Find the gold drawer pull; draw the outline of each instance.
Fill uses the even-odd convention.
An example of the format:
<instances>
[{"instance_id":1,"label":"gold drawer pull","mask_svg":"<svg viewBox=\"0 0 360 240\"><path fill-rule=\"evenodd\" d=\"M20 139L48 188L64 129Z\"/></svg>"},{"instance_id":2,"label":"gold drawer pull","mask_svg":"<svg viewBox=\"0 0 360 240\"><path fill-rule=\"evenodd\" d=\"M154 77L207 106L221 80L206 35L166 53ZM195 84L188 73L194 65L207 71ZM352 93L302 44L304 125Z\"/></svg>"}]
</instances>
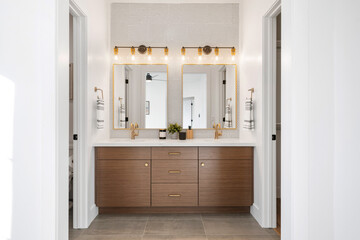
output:
<instances>
[{"instance_id":1,"label":"gold drawer pull","mask_svg":"<svg viewBox=\"0 0 360 240\"><path fill-rule=\"evenodd\" d=\"M180 152L169 152L168 155L180 155L182 153Z\"/></svg>"},{"instance_id":2,"label":"gold drawer pull","mask_svg":"<svg viewBox=\"0 0 360 240\"><path fill-rule=\"evenodd\" d=\"M201 166L204 167L205 165L204 161L203 163L202 161Z\"/></svg>"},{"instance_id":3,"label":"gold drawer pull","mask_svg":"<svg viewBox=\"0 0 360 240\"><path fill-rule=\"evenodd\" d=\"M172 197L181 197L181 194L170 194L167 196Z\"/></svg>"},{"instance_id":4,"label":"gold drawer pull","mask_svg":"<svg viewBox=\"0 0 360 240\"><path fill-rule=\"evenodd\" d=\"M148 167L150 165L146 162L144 165L146 166L144 167Z\"/></svg>"},{"instance_id":5,"label":"gold drawer pull","mask_svg":"<svg viewBox=\"0 0 360 240\"><path fill-rule=\"evenodd\" d=\"M179 170L169 170L168 173L171 174L179 174L182 172Z\"/></svg>"}]
</instances>

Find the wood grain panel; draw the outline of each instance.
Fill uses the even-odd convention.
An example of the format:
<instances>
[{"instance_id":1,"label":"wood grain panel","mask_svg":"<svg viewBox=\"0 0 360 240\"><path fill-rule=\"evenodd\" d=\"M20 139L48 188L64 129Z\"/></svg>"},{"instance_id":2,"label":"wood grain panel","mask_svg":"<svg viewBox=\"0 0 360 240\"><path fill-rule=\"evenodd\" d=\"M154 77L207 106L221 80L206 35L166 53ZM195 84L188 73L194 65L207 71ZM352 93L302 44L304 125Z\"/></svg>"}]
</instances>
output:
<instances>
[{"instance_id":1,"label":"wood grain panel","mask_svg":"<svg viewBox=\"0 0 360 240\"><path fill-rule=\"evenodd\" d=\"M96 160L96 171L95 175L96 179L96 205L100 207L141 207L150 206L150 160ZM148 166L144 165L148 164Z\"/></svg>"},{"instance_id":2,"label":"wood grain panel","mask_svg":"<svg viewBox=\"0 0 360 240\"><path fill-rule=\"evenodd\" d=\"M223 160L199 160L199 206L250 206L253 202L253 160Z\"/></svg>"},{"instance_id":3,"label":"wood grain panel","mask_svg":"<svg viewBox=\"0 0 360 240\"><path fill-rule=\"evenodd\" d=\"M190 159L198 159L198 148L196 147L153 147L152 150L152 159L176 159L181 160Z\"/></svg>"},{"instance_id":4,"label":"wood grain panel","mask_svg":"<svg viewBox=\"0 0 360 240\"><path fill-rule=\"evenodd\" d=\"M199 159L215 159L213 160L222 159L232 159L236 160L247 159L253 159L253 147L199 147Z\"/></svg>"},{"instance_id":5,"label":"wood grain panel","mask_svg":"<svg viewBox=\"0 0 360 240\"><path fill-rule=\"evenodd\" d=\"M152 160L152 183L198 183L198 160Z\"/></svg>"},{"instance_id":6,"label":"wood grain panel","mask_svg":"<svg viewBox=\"0 0 360 240\"><path fill-rule=\"evenodd\" d=\"M151 157L151 148L149 147L96 147L96 158L99 159L150 159Z\"/></svg>"},{"instance_id":7,"label":"wood grain panel","mask_svg":"<svg viewBox=\"0 0 360 240\"><path fill-rule=\"evenodd\" d=\"M152 206L157 207L181 206L198 206L198 184L152 184Z\"/></svg>"}]
</instances>

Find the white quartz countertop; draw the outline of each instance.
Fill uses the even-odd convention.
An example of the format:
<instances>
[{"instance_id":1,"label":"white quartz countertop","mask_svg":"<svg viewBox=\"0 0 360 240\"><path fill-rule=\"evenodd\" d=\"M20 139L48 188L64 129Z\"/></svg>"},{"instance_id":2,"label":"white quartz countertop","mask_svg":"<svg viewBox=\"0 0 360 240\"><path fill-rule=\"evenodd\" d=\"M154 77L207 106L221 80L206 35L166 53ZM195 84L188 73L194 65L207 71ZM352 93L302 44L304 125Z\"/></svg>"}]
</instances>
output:
<instances>
[{"instance_id":1,"label":"white quartz countertop","mask_svg":"<svg viewBox=\"0 0 360 240\"><path fill-rule=\"evenodd\" d=\"M162 140L158 139L144 139L139 138L134 140L128 139L112 139L100 141L94 143L93 147L133 147L140 146L144 147L149 146L147 147L166 146L172 147L193 146L239 146L250 147L255 147L255 143L242 141L238 139L233 139L229 138L225 139L211 139L207 138L201 139L175 140L171 139Z\"/></svg>"}]
</instances>

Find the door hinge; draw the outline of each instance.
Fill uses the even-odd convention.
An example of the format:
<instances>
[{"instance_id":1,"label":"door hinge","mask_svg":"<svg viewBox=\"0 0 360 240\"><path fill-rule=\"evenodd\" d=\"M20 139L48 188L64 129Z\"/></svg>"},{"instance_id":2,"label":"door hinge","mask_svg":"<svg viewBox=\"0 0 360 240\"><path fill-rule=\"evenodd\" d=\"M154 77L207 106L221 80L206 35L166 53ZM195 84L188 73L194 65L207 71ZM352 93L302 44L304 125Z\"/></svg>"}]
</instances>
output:
<instances>
[{"instance_id":1,"label":"door hinge","mask_svg":"<svg viewBox=\"0 0 360 240\"><path fill-rule=\"evenodd\" d=\"M276 135L274 133L272 136L272 140L275 141L276 139Z\"/></svg>"},{"instance_id":2,"label":"door hinge","mask_svg":"<svg viewBox=\"0 0 360 240\"><path fill-rule=\"evenodd\" d=\"M127 79L125 79L125 83L128 84L129 82L129 80Z\"/></svg>"},{"instance_id":3,"label":"door hinge","mask_svg":"<svg viewBox=\"0 0 360 240\"><path fill-rule=\"evenodd\" d=\"M125 117L125 122L128 122L129 121L128 117Z\"/></svg>"},{"instance_id":4,"label":"door hinge","mask_svg":"<svg viewBox=\"0 0 360 240\"><path fill-rule=\"evenodd\" d=\"M78 140L78 135L76 134L73 135L73 140Z\"/></svg>"},{"instance_id":5,"label":"door hinge","mask_svg":"<svg viewBox=\"0 0 360 240\"><path fill-rule=\"evenodd\" d=\"M226 85L226 80L223 80L223 84Z\"/></svg>"}]
</instances>

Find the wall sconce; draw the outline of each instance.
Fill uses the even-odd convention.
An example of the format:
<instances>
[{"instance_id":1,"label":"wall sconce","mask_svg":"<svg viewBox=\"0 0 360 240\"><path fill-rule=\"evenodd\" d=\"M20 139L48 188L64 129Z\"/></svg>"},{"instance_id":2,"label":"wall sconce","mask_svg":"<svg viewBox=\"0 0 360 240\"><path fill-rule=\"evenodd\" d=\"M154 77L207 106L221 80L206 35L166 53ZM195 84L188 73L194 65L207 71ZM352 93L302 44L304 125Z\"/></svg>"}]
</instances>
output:
<instances>
[{"instance_id":1,"label":"wall sconce","mask_svg":"<svg viewBox=\"0 0 360 240\"><path fill-rule=\"evenodd\" d=\"M115 47L114 50L114 60L118 60L118 53L119 51L117 47Z\"/></svg>"},{"instance_id":2,"label":"wall sconce","mask_svg":"<svg viewBox=\"0 0 360 240\"><path fill-rule=\"evenodd\" d=\"M232 47L231 50L232 59L234 62L235 59L236 51L235 47Z\"/></svg>"},{"instance_id":3,"label":"wall sconce","mask_svg":"<svg viewBox=\"0 0 360 240\"><path fill-rule=\"evenodd\" d=\"M152 50L152 48L150 47L147 48L148 60L151 60Z\"/></svg>"},{"instance_id":4,"label":"wall sconce","mask_svg":"<svg viewBox=\"0 0 360 240\"><path fill-rule=\"evenodd\" d=\"M134 60L135 60L135 48L133 47L131 47L131 56L132 54L131 59Z\"/></svg>"},{"instance_id":5,"label":"wall sconce","mask_svg":"<svg viewBox=\"0 0 360 240\"><path fill-rule=\"evenodd\" d=\"M198 59L201 60L202 58L202 48L200 47L198 47Z\"/></svg>"},{"instance_id":6,"label":"wall sconce","mask_svg":"<svg viewBox=\"0 0 360 240\"><path fill-rule=\"evenodd\" d=\"M181 52L181 54L184 61L185 57L185 54L186 48L191 49L198 49L198 57L200 61L202 58L202 54L208 55L211 54L213 47L207 45L203 47L182 47ZM219 53L220 49L231 49L231 52L232 60L235 60L236 51L235 47L216 47L214 48L215 56L215 57L216 62L219 58Z\"/></svg>"},{"instance_id":7,"label":"wall sconce","mask_svg":"<svg viewBox=\"0 0 360 240\"><path fill-rule=\"evenodd\" d=\"M165 47L164 50L165 59L167 62L168 58L168 54L169 52L168 47Z\"/></svg>"},{"instance_id":8,"label":"wall sconce","mask_svg":"<svg viewBox=\"0 0 360 240\"><path fill-rule=\"evenodd\" d=\"M214 51L215 53L216 58L215 56L215 60L217 61L218 61L219 56L218 58L219 54L219 48L217 47L216 46Z\"/></svg>"},{"instance_id":9,"label":"wall sconce","mask_svg":"<svg viewBox=\"0 0 360 240\"><path fill-rule=\"evenodd\" d=\"M131 59L134 60L135 60L135 52L136 52L135 48L137 48L137 49L140 54L145 54L146 52L148 56L148 60L151 60L152 50L153 49L161 48L164 49L165 58L167 61L168 55L168 51L169 53L168 47L148 47L144 45L141 45L137 47L131 46L115 46L114 49L115 60L118 60L118 50L121 48L127 48L131 50Z\"/></svg>"},{"instance_id":10,"label":"wall sconce","mask_svg":"<svg viewBox=\"0 0 360 240\"><path fill-rule=\"evenodd\" d=\"M185 56L186 52L185 47L182 47L181 50L182 60L185 60Z\"/></svg>"}]
</instances>

